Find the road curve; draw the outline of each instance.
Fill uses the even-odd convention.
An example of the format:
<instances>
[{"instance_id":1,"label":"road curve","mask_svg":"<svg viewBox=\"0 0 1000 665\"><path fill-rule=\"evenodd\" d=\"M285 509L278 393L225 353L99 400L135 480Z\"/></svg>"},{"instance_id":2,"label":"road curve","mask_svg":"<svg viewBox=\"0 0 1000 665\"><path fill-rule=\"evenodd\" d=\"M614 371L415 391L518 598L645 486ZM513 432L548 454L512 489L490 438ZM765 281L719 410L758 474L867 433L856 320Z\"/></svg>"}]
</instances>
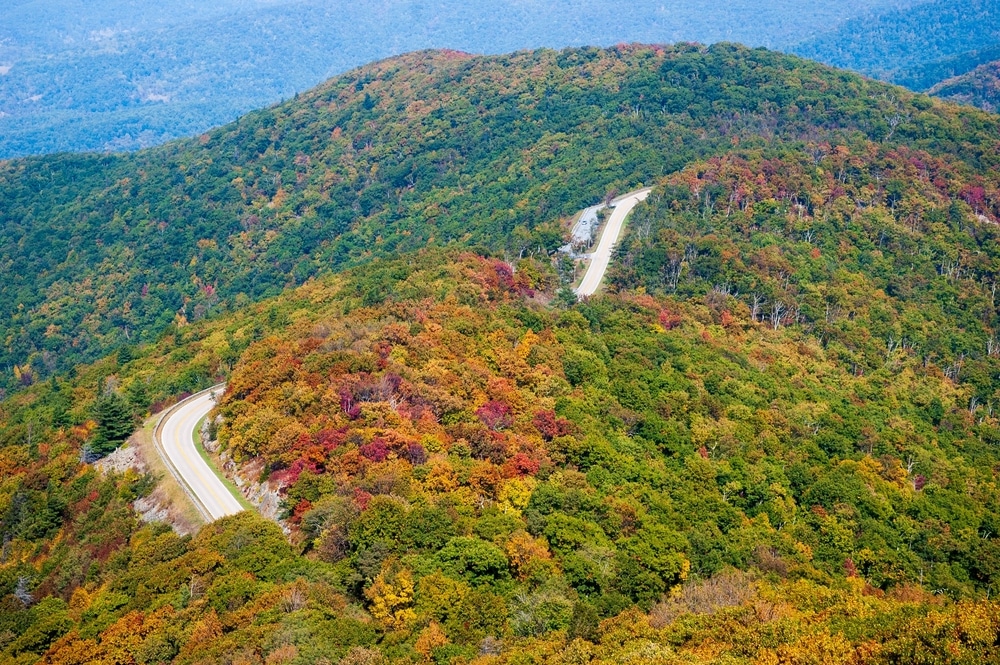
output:
<instances>
[{"instance_id":1,"label":"road curve","mask_svg":"<svg viewBox=\"0 0 1000 665\"><path fill-rule=\"evenodd\" d=\"M213 521L222 517L243 511L239 502L216 475L195 448L194 434L198 424L215 406L216 396L224 392L224 385L219 385L187 398L164 413L154 431L154 443L171 472L191 498L206 521ZM636 205L647 198L651 190L643 189L623 196L615 201L613 211L598 247L591 257L591 263L576 293L581 298L595 294L609 265L613 249L618 240L626 218Z\"/></svg>"},{"instance_id":2,"label":"road curve","mask_svg":"<svg viewBox=\"0 0 1000 665\"><path fill-rule=\"evenodd\" d=\"M618 241L625 219L636 205L647 198L651 190L648 188L627 194L615 201L613 211L602 236L598 247L591 256L591 262L583 279L575 291L576 295L581 298L593 295L599 288L610 262L613 250Z\"/></svg>"},{"instance_id":3,"label":"road curve","mask_svg":"<svg viewBox=\"0 0 1000 665\"><path fill-rule=\"evenodd\" d=\"M192 499L204 518L210 522L225 516L235 514L243 510L242 506L195 449L194 434L199 422L214 408L216 396L224 392L224 386L216 386L184 400L165 412L154 431L154 441L158 451L175 477Z\"/></svg>"}]
</instances>

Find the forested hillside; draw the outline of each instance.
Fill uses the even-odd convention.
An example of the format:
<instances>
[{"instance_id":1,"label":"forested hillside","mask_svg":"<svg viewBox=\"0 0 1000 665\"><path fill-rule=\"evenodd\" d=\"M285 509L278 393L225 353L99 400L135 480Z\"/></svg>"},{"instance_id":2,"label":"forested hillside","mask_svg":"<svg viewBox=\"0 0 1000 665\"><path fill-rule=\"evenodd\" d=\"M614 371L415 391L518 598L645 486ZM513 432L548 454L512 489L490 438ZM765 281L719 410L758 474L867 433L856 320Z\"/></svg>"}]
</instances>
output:
<instances>
[{"instance_id":1,"label":"forested hillside","mask_svg":"<svg viewBox=\"0 0 1000 665\"><path fill-rule=\"evenodd\" d=\"M1000 44L991 47L965 53L929 63L905 69L894 77L894 82L914 90L929 92L938 86L944 82L971 73L980 66L987 66L992 62L1000 59Z\"/></svg>"},{"instance_id":2,"label":"forested hillside","mask_svg":"<svg viewBox=\"0 0 1000 665\"><path fill-rule=\"evenodd\" d=\"M558 219L617 190L649 183L698 159L732 150L733 146L865 139L922 150L978 171L991 193L997 154L997 120L991 116L940 104L793 57L730 45L536 51L489 58L434 51L404 56L356 70L277 108L256 112L201 137L126 156L61 155L0 163L1 264L6 278L0 285L0 360L8 390L15 379L24 385L123 345L153 340L171 323L182 324L279 291L322 272L426 246L481 244L512 256L544 253L562 243Z\"/></svg>"},{"instance_id":3,"label":"forested hillside","mask_svg":"<svg viewBox=\"0 0 1000 665\"><path fill-rule=\"evenodd\" d=\"M751 296L689 278L670 296L630 289L567 309L547 305L560 280L547 264L428 250L313 283L219 322L192 325L132 358L104 361L72 379L35 386L4 406L2 459L8 480L0 497L8 559L1 567L0 657L10 662L207 662L229 657L249 662L526 662L775 662L897 663L948 652L960 663L995 659L998 607L985 599L997 585L997 420L991 403L969 404L978 389L962 375L996 374L1000 359L981 353L957 375L911 341L886 353L878 325L936 327L941 338L961 338L963 323L940 318L933 307L906 308L911 295L886 293L871 306L831 319L813 310L762 321ZM191 538L136 521L127 502L150 491L152 481L134 474L103 477L76 460L95 424L87 421L99 376L142 409L193 379L207 384L235 353L219 436L229 454L282 484L291 546L278 528L249 513L215 523ZM843 269L844 291L880 278L879 255L895 257L900 248L879 240L864 208L846 212L858 229L830 248L821 223L781 198L754 206L755 222L767 228L755 253L731 243L750 277L770 288L769 272L755 255L787 256L789 284L801 288L835 267L837 250L860 258ZM702 182L659 186L645 215L651 220L686 218L682 190ZM962 210L961 221L911 232L918 248L949 237L993 232ZM912 284L914 303L940 287L981 300L977 281L943 275ZM692 232L710 233L728 214L721 196L687 221ZM685 267L708 277L711 254L693 250ZM817 258L791 229L815 223ZM889 220L892 202L879 193L871 208ZM68 393L75 403L56 425L51 415ZM725 183L706 162L702 183ZM865 320L874 334L849 333Z\"/></svg>"},{"instance_id":4,"label":"forested hillside","mask_svg":"<svg viewBox=\"0 0 1000 665\"><path fill-rule=\"evenodd\" d=\"M720 45L543 51L483 59L451 53L417 53L358 70L281 107L259 112L202 137L125 157L64 156L4 163L4 333L9 391L0 402L0 663L334 663L341 664L706 663L987 663L1000 661L1000 519L1000 304L996 299L1000 260L1000 128L997 117L763 50ZM222 380L229 388L206 429L236 473L278 491L280 526L248 511L182 536L137 506L162 480L150 473L102 471L86 461L115 449L150 413ZM579 303L572 294L573 262L550 251L564 240L563 215L639 183L654 188L630 218L601 295Z\"/></svg>"},{"instance_id":5,"label":"forested hillside","mask_svg":"<svg viewBox=\"0 0 1000 665\"><path fill-rule=\"evenodd\" d=\"M943 80L966 73L979 65L997 59L1000 48L1000 8L991 0L972 0L961 2L935 0L906 8L885 10L854 18L833 30L796 46L792 50L802 56L861 72L924 92Z\"/></svg>"},{"instance_id":6,"label":"forested hillside","mask_svg":"<svg viewBox=\"0 0 1000 665\"><path fill-rule=\"evenodd\" d=\"M737 41L754 46L776 47L797 42L884 2L869 0L834 0L806 3L789 0L633 0L626 2L603 0L532 2L500 0L485 4L451 0L399 0L389 3L374 0L221 0L209 3L178 0L120 2L113 0L33 0L29 2L10 0L0 5L0 157L67 151L117 151L141 148L201 132L315 86L327 78L368 62L418 49L448 48L480 53L501 53L525 48L609 45L625 42L697 42Z\"/></svg>"},{"instance_id":7,"label":"forested hillside","mask_svg":"<svg viewBox=\"0 0 1000 665\"><path fill-rule=\"evenodd\" d=\"M1000 107L1000 59L978 67L967 74L946 80L934 87L930 92L936 96L958 102L970 104L996 113Z\"/></svg>"}]
</instances>

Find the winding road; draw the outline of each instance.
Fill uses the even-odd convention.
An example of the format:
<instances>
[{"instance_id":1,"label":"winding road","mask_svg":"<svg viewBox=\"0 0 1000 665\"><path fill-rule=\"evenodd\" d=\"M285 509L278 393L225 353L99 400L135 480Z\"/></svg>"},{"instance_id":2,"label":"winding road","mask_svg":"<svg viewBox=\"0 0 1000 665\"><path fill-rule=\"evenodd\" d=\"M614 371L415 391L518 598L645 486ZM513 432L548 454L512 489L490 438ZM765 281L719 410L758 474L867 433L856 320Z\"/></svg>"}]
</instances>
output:
<instances>
[{"instance_id":1,"label":"winding road","mask_svg":"<svg viewBox=\"0 0 1000 665\"><path fill-rule=\"evenodd\" d=\"M154 430L153 437L156 448L171 472L207 522L241 512L243 507L197 450L194 435L200 421L214 408L217 396L225 390L225 386L220 384L187 398L163 413ZM643 189L626 195L612 202L613 212L606 226L597 249L589 256L591 261L585 276L576 291L578 297L583 298L595 294L600 286L627 217L636 205L647 198L651 190Z\"/></svg>"},{"instance_id":2,"label":"winding road","mask_svg":"<svg viewBox=\"0 0 1000 665\"><path fill-rule=\"evenodd\" d=\"M243 507L195 448L194 435L200 421L214 408L217 396L224 391L225 386L220 385L198 393L182 401L164 413L154 431L154 444L170 470L207 522L241 512Z\"/></svg>"},{"instance_id":3,"label":"winding road","mask_svg":"<svg viewBox=\"0 0 1000 665\"><path fill-rule=\"evenodd\" d=\"M575 291L576 295L581 298L593 295L599 288L610 262L613 250L618 241L626 218L636 205L647 198L652 189L646 188L623 196L613 202L613 212L607 224L597 249L590 255L591 261L585 276Z\"/></svg>"}]
</instances>

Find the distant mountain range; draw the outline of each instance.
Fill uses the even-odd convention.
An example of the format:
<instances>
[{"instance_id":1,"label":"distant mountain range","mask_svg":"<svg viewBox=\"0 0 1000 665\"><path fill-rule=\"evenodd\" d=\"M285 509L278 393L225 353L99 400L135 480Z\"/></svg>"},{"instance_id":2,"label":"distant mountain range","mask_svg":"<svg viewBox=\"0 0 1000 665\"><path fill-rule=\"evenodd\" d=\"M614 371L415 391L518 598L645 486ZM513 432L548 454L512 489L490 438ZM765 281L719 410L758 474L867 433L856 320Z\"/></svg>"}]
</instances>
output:
<instances>
[{"instance_id":1,"label":"distant mountain range","mask_svg":"<svg viewBox=\"0 0 1000 665\"><path fill-rule=\"evenodd\" d=\"M1000 3L989 0L968 0L961 2L936 0L915 6L871 13L848 20L836 29L793 47L792 51L802 56L840 67L851 69L919 91L926 91L947 79L967 73L981 64L1000 59Z\"/></svg>"},{"instance_id":2,"label":"distant mountain range","mask_svg":"<svg viewBox=\"0 0 1000 665\"><path fill-rule=\"evenodd\" d=\"M130 150L197 133L232 120L244 113L288 98L336 74L377 59L423 48L453 48L475 53L497 53L527 48L599 45L641 41L654 43L731 41L783 49L862 13L887 6L872 0L844 0L806 4L789 0L720 2L668 0L546 2L505 0L492 3L410 0L389 3L377 0L303 2L296 0L228 0L205 4L188 0L113 2L101 0L84 4L74 0L16 0L0 6L0 157L61 151ZM888 7L913 4L899 0Z\"/></svg>"}]
</instances>

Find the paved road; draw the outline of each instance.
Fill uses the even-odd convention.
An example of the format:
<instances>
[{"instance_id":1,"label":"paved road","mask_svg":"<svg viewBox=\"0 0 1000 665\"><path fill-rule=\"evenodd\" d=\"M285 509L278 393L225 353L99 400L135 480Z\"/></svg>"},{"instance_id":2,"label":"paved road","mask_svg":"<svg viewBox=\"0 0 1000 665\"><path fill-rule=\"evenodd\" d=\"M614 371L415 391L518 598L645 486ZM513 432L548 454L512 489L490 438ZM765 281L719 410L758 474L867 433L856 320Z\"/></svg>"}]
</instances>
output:
<instances>
[{"instance_id":1,"label":"paved road","mask_svg":"<svg viewBox=\"0 0 1000 665\"><path fill-rule=\"evenodd\" d=\"M155 434L158 438L158 448L171 470L194 501L199 510L208 521L241 512L243 508L234 496L215 474L195 448L194 433L199 421L210 412L215 405L215 396L211 390L197 394L178 404L162 421ZM214 393L221 394L223 388L215 388Z\"/></svg>"},{"instance_id":2,"label":"paved road","mask_svg":"<svg viewBox=\"0 0 1000 665\"><path fill-rule=\"evenodd\" d=\"M194 433L200 420L210 412L215 404L215 394L221 394L223 387L216 388L193 396L177 405L165 417L154 434L157 440L157 446L174 475L192 498L201 513L209 521L240 512L244 509L195 449ZM634 207L649 196L649 188L622 196L613 203L614 209L597 249L592 255L588 270L576 292L579 297L593 295L598 289L610 262L612 252L621 232L625 220Z\"/></svg>"},{"instance_id":3,"label":"paved road","mask_svg":"<svg viewBox=\"0 0 1000 665\"><path fill-rule=\"evenodd\" d=\"M577 296L581 298L595 294L602 281L611 259L611 254L619 238L625 219L636 205L647 198L651 190L645 189L625 195L615 201L613 211L597 249L591 256L591 261L587 271L580 285L576 290Z\"/></svg>"}]
</instances>

